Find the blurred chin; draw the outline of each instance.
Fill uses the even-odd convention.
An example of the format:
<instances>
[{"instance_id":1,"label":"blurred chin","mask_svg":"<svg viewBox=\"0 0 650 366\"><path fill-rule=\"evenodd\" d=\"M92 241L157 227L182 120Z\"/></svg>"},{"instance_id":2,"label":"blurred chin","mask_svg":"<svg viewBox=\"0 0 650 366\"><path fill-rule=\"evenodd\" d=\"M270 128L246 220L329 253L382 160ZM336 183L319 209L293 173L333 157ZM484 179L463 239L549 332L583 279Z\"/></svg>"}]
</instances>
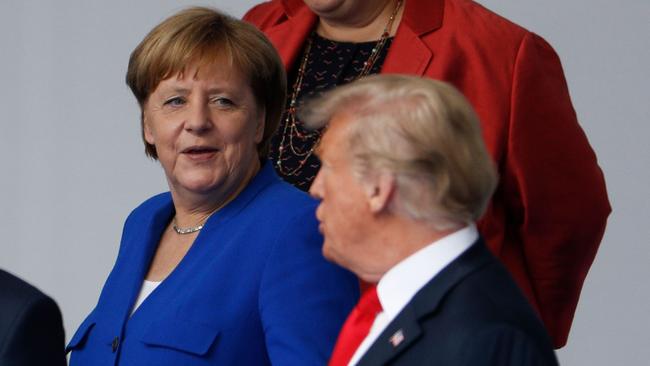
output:
<instances>
[{"instance_id":1,"label":"blurred chin","mask_svg":"<svg viewBox=\"0 0 650 366\"><path fill-rule=\"evenodd\" d=\"M326 239L323 246L322 251L323 256L330 262L335 264L341 267L358 275L357 270L359 268L355 268L355 262L348 260L349 258L333 249L332 245L329 245L327 239Z\"/></svg>"},{"instance_id":2,"label":"blurred chin","mask_svg":"<svg viewBox=\"0 0 650 366\"><path fill-rule=\"evenodd\" d=\"M179 179L179 182L183 188L189 191L194 192L201 193L210 191L220 184L213 175L198 175L189 176Z\"/></svg>"},{"instance_id":3,"label":"blurred chin","mask_svg":"<svg viewBox=\"0 0 650 366\"><path fill-rule=\"evenodd\" d=\"M345 266L345 261L342 261L342 257L338 254L337 253L330 244L330 241L326 238L325 238L322 250L322 253L325 259L342 267L347 268L346 264Z\"/></svg>"},{"instance_id":4,"label":"blurred chin","mask_svg":"<svg viewBox=\"0 0 650 366\"><path fill-rule=\"evenodd\" d=\"M322 254L324 258L331 262L335 262L332 256L331 255L331 251L329 247L327 239L325 239L322 248Z\"/></svg>"}]
</instances>

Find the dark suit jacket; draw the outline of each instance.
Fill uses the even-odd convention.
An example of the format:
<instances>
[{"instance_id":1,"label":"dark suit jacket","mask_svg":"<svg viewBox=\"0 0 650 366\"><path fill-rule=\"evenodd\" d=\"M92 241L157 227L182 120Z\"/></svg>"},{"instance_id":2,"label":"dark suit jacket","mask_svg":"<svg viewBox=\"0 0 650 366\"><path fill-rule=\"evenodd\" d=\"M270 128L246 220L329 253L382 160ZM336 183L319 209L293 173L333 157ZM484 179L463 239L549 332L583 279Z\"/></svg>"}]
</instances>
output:
<instances>
[{"instance_id":1,"label":"dark suit jacket","mask_svg":"<svg viewBox=\"0 0 650 366\"><path fill-rule=\"evenodd\" d=\"M603 177L595 156L576 118L558 56L547 42L540 37L491 12L475 2L464 0L406 0L403 16L381 70L381 74L409 74L447 81L457 87L469 100L480 118L481 128L486 145L498 167L500 185L478 227L488 246L506 266L531 303L539 312L557 347L565 345L582 285L600 242L610 210ZM295 68L305 41L318 19L301 0L274 0L259 5L250 10L243 18L259 27L276 46L287 69Z\"/></svg>"},{"instance_id":2,"label":"dark suit jacket","mask_svg":"<svg viewBox=\"0 0 650 366\"><path fill-rule=\"evenodd\" d=\"M513 365L557 365L551 342L542 324L535 313L502 265L489 252L482 240L478 241L421 289L379 337L360 360L358 366L399 365L464 365L471 366L492 365L496 366Z\"/></svg>"},{"instance_id":3,"label":"dark suit jacket","mask_svg":"<svg viewBox=\"0 0 650 366\"><path fill-rule=\"evenodd\" d=\"M52 299L24 281L0 269L0 366L66 365L64 353L64 333L61 314L57 305Z\"/></svg>"}]
</instances>

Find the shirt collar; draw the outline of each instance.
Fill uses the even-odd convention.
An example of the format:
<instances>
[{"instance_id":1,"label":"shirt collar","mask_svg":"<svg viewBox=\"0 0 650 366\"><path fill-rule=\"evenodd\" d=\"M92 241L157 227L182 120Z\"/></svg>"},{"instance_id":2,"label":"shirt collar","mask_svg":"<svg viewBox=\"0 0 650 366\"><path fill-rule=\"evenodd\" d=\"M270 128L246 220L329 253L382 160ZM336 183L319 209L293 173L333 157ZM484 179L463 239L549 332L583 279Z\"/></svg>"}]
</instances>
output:
<instances>
[{"instance_id":1,"label":"shirt collar","mask_svg":"<svg viewBox=\"0 0 650 366\"><path fill-rule=\"evenodd\" d=\"M430 244L419 250L400 262L383 275L377 286L377 293L384 312L389 316L394 317L400 312L417 292L449 264L464 252L477 240L479 235L476 226L472 224Z\"/></svg>"}]
</instances>

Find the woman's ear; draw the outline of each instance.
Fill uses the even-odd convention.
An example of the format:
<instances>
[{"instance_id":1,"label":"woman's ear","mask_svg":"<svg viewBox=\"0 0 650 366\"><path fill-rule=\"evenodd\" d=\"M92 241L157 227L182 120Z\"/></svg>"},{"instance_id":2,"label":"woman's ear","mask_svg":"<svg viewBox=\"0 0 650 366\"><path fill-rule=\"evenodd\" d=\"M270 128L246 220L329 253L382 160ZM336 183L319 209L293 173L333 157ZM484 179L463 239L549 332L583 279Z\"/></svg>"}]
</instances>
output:
<instances>
[{"instance_id":1,"label":"woman's ear","mask_svg":"<svg viewBox=\"0 0 650 366\"><path fill-rule=\"evenodd\" d=\"M151 127L146 116L145 112L143 111L141 116L142 120L143 128L143 135L146 142L152 145L155 145L155 139L151 129Z\"/></svg>"},{"instance_id":2,"label":"woman's ear","mask_svg":"<svg viewBox=\"0 0 650 366\"><path fill-rule=\"evenodd\" d=\"M264 136L266 117L266 113L265 108L261 108L263 109L258 113L255 129L256 127L254 140L256 144L259 144L262 140Z\"/></svg>"}]
</instances>

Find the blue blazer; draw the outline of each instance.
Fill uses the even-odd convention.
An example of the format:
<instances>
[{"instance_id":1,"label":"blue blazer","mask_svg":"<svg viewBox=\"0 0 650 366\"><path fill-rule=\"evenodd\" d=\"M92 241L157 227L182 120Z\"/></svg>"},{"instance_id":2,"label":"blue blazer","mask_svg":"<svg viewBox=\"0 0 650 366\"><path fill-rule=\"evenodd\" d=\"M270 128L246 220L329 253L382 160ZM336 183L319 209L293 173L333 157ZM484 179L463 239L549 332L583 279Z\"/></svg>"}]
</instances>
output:
<instances>
[{"instance_id":1,"label":"blue blazer","mask_svg":"<svg viewBox=\"0 0 650 366\"><path fill-rule=\"evenodd\" d=\"M163 231L175 213L170 194L165 193L149 199L131 213L126 222L116 263L105 284L96 307L81 325L66 348L72 351L70 366L90 365L319 365L327 362L341 325L358 298L358 281L352 274L324 260L321 254L322 238L318 232L314 213L316 204L311 198L280 180L268 162L237 198L211 216L186 255L174 270L150 295L131 316L131 311Z\"/></svg>"}]
</instances>

